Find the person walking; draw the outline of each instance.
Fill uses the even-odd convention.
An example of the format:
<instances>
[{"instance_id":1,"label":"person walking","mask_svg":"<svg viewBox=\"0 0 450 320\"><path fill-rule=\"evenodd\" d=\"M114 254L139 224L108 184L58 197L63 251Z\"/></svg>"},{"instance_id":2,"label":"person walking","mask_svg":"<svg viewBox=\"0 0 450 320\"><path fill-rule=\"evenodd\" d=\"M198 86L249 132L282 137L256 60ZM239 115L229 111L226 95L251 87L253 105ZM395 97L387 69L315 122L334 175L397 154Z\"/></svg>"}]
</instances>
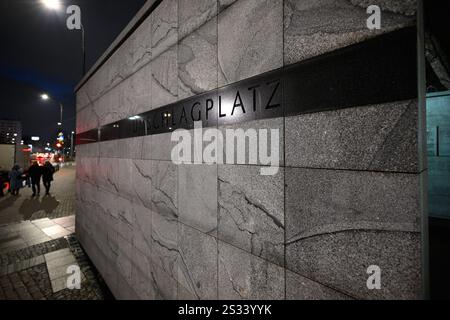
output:
<instances>
[{"instance_id":1,"label":"person walking","mask_svg":"<svg viewBox=\"0 0 450 320\"><path fill-rule=\"evenodd\" d=\"M55 172L55 170L52 164L48 161L47 160L43 167L43 183L46 190L46 196L50 195L51 182L53 181L53 175Z\"/></svg>"},{"instance_id":2,"label":"person walking","mask_svg":"<svg viewBox=\"0 0 450 320\"><path fill-rule=\"evenodd\" d=\"M28 176L30 177L31 181L32 189L33 193L32 197L36 197L36 193L39 197L40 193L40 187L41 179L43 171L42 169L39 165L37 161L34 161L32 165L29 169L28 172Z\"/></svg>"},{"instance_id":3,"label":"person walking","mask_svg":"<svg viewBox=\"0 0 450 320\"><path fill-rule=\"evenodd\" d=\"M22 186L22 170L18 164L16 164L12 169L9 174L10 184L11 195L15 196L19 196L19 191Z\"/></svg>"}]
</instances>

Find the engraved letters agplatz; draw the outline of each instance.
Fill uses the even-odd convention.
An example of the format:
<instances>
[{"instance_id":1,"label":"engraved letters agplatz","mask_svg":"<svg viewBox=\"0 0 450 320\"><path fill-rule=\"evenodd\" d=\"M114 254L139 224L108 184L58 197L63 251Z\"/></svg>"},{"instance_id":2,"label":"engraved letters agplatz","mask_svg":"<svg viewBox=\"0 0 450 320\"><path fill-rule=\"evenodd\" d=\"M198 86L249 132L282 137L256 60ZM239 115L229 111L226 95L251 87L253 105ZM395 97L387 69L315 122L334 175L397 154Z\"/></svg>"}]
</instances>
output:
<instances>
[{"instance_id":1,"label":"engraved letters agplatz","mask_svg":"<svg viewBox=\"0 0 450 320\"><path fill-rule=\"evenodd\" d=\"M170 132L180 128L187 129L194 129L194 122L201 120L203 127L208 127L232 124L259 119L278 117L283 116L282 103L282 84L281 71L277 70L260 76L242 81L235 84L192 97L172 104L101 127L99 140L104 141Z\"/></svg>"}]
</instances>

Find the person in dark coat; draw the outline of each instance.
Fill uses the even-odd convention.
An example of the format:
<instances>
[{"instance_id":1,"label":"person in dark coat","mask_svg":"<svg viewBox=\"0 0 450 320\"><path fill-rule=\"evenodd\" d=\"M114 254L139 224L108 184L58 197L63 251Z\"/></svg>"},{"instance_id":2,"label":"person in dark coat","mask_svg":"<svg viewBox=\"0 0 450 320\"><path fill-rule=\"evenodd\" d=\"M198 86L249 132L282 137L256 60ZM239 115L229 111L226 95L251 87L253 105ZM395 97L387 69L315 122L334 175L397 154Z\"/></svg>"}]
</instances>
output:
<instances>
[{"instance_id":1,"label":"person in dark coat","mask_svg":"<svg viewBox=\"0 0 450 320\"><path fill-rule=\"evenodd\" d=\"M18 164L16 164L9 173L10 185L11 195L15 196L19 196L19 191L22 186L22 174L23 174L22 170Z\"/></svg>"},{"instance_id":2,"label":"person in dark coat","mask_svg":"<svg viewBox=\"0 0 450 320\"><path fill-rule=\"evenodd\" d=\"M51 183L53 180L53 175L55 172L55 170L52 164L48 161L44 164L43 168L43 183L46 190L46 196L50 195L50 191Z\"/></svg>"},{"instance_id":3,"label":"person in dark coat","mask_svg":"<svg viewBox=\"0 0 450 320\"><path fill-rule=\"evenodd\" d=\"M41 167L39 165L37 161L34 161L32 165L29 169L28 171L28 175L31 180L33 195L31 196L35 197L36 195L36 191L38 196L40 195L40 188L41 178L43 171Z\"/></svg>"}]
</instances>

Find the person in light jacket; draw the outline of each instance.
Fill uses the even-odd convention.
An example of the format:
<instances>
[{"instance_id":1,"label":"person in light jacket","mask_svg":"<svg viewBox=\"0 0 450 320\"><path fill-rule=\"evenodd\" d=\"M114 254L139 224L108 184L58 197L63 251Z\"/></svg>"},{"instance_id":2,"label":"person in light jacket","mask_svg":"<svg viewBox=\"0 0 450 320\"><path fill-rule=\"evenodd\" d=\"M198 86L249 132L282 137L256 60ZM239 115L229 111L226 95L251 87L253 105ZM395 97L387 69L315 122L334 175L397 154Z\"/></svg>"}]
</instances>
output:
<instances>
[{"instance_id":1,"label":"person in light jacket","mask_svg":"<svg viewBox=\"0 0 450 320\"><path fill-rule=\"evenodd\" d=\"M19 196L19 191L22 187L22 174L23 174L22 170L18 164L16 164L12 169L9 174L10 184L11 195L15 196Z\"/></svg>"}]
</instances>

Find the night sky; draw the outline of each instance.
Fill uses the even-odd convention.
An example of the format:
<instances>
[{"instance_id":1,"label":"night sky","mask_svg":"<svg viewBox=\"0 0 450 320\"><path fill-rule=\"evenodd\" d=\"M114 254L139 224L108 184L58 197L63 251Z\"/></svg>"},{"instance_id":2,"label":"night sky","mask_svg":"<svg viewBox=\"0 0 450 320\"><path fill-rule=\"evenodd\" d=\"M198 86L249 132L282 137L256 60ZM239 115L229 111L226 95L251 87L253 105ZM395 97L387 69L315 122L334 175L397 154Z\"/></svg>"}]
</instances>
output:
<instances>
[{"instance_id":1,"label":"night sky","mask_svg":"<svg viewBox=\"0 0 450 320\"><path fill-rule=\"evenodd\" d=\"M59 11L51 11L44 7L39 0L0 0L0 102L0 119L18 120L22 121L24 135L40 136L42 142L54 142L59 120L59 104L51 101L40 101L40 94L45 92L63 103L65 109L63 117L64 129L69 134L75 127L75 101L74 88L82 76L81 30L67 30L65 8L73 4L79 5L82 12L82 21L86 31L87 71L94 64L143 5L146 0L62 0L63 8Z\"/></svg>"}]
</instances>

